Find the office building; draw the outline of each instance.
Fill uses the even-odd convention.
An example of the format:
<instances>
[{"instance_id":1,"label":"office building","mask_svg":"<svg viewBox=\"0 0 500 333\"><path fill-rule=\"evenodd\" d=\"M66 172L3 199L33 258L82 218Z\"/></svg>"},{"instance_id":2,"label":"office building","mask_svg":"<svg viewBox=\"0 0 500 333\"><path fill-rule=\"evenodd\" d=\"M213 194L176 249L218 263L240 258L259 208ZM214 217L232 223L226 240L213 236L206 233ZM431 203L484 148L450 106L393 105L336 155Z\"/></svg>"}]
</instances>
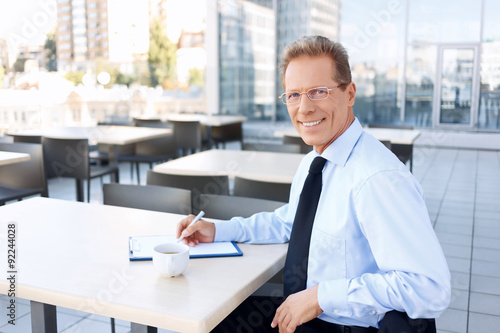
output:
<instances>
[{"instance_id":1,"label":"office building","mask_svg":"<svg viewBox=\"0 0 500 333\"><path fill-rule=\"evenodd\" d=\"M246 115L249 119L271 119L273 115L274 104L276 99L274 77L276 68L275 61L275 14L273 9L250 1L236 0L232 1L221 1L207 4L207 29L206 36L207 58L207 113L236 114Z\"/></svg>"},{"instance_id":2,"label":"office building","mask_svg":"<svg viewBox=\"0 0 500 333\"><path fill-rule=\"evenodd\" d=\"M332 1L324 0L309 0L305 1L295 0L276 1L277 25L277 64L278 64L283 51L288 44L305 35L321 35L333 40L338 40L338 18L340 10L340 6L337 0ZM288 114L285 106L276 97L276 120L288 120ZM282 95L283 91L279 69L276 74L276 96Z\"/></svg>"},{"instance_id":3,"label":"office building","mask_svg":"<svg viewBox=\"0 0 500 333\"><path fill-rule=\"evenodd\" d=\"M149 45L149 17L147 0L94 0L90 1L80 0L60 0L57 4L57 48L58 64L61 69L71 71L93 69L96 60L102 60L121 64L121 69L127 72L131 63L147 52Z\"/></svg>"}]
</instances>

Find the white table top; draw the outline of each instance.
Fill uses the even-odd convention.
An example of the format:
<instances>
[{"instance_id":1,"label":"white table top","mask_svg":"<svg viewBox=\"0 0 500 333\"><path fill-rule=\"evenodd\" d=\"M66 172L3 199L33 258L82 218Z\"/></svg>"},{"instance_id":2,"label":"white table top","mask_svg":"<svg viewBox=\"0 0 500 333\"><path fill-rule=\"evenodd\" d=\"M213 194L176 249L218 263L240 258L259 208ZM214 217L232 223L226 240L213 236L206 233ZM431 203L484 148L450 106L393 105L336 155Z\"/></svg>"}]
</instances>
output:
<instances>
[{"instance_id":1,"label":"white table top","mask_svg":"<svg viewBox=\"0 0 500 333\"><path fill-rule=\"evenodd\" d=\"M4 151L0 151L0 166L2 165L6 165L21 162L30 160L30 155L25 153L9 152Z\"/></svg>"},{"instance_id":2,"label":"white table top","mask_svg":"<svg viewBox=\"0 0 500 333\"><path fill-rule=\"evenodd\" d=\"M208 150L163 163L155 166L153 171L173 174L192 175L228 175L231 179L236 175L256 180L291 183L302 158L306 155L300 154L255 151L219 150Z\"/></svg>"},{"instance_id":3,"label":"white table top","mask_svg":"<svg viewBox=\"0 0 500 333\"><path fill-rule=\"evenodd\" d=\"M44 198L34 198L0 207L1 223L0 235L6 241L7 223L16 222L17 281L16 296L44 303L56 305L161 328L184 332L208 332L227 316L232 310L282 268L285 260L287 244L265 245L239 244L244 256L236 257L191 259L187 270L177 278L162 277L156 273L151 261L140 261L130 262L128 258L128 236L173 234L175 225L184 216L157 212ZM9 288L6 273L0 276L0 293L6 294ZM4 273L8 271L6 259L0 264ZM1 246L0 254L5 259L7 246Z\"/></svg>"},{"instance_id":4,"label":"white table top","mask_svg":"<svg viewBox=\"0 0 500 333\"><path fill-rule=\"evenodd\" d=\"M198 121L203 124L209 126L222 126L236 124L245 122L247 119L247 117L235 115L211 115L189 114L170 114L165 117L166 120L173 121Z\"/></svg>"},{"instance_id":5,"label":"white table top","mask_svg":"<svg viewBox=\"0 0 500 333\"><path fill-rule=\"evenodd\" d=\"M387 140L394 144L399 144L412 145L421 133L417 130L402 129L382 128L363 128L363 130L373 136L378 140L383 141ZM275 136L280 137L286 136L300 137L297 131L293 128L289 129L275 132Z\"/></svg>"},{"instance_id":6,"label":"white table top","mask_svg":"<svg viewBox=\"0 0 500 333\"><path fill-rule=\"evenodd\" d=\"M87 138L91 144L99 143L103 144L122 145L133 143L168 135L173 134L171 129L150 128L144 127L122 126L96 126L94 127L63 127L55 128L33 129L23 130L10 133L8 134L31 135L36 135L57 138L66 138L70 139Z\"/></svg>"}]
</instances>

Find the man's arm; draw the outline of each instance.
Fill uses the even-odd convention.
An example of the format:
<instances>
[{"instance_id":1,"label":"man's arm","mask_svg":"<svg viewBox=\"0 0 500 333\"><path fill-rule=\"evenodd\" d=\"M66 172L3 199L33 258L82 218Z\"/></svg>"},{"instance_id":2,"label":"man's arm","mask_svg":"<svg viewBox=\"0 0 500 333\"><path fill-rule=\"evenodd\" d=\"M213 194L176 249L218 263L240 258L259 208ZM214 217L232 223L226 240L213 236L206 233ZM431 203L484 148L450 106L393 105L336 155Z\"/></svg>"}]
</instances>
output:
<instances>
[{"instance_id":1,"label":"man's arm","mask_svg":"<svg viewBox=\"0 0 500 333\"><path fill-rule=\"evenodd\" d=\"M216 230L215 237L215 241L232 241L252 243L262 244L283 243L289 240L292 224L288 215L288 203L273 212L264 212L255 214L249 218L233 217L231 220L214 222Z\"/></svg>"},{"instance_id":2,"label":"man's arm","mask_svg":"<svg viewBox=\"0 0 500 333\"><path fill-rule=\"evenodd\" d=\"M450 276L446 261L429 219L427 211L420 187L411 174L391 171L377 173L367 181L355 196L355 210L362 231L369 244L380 273L369 273L350 279L320 282L318 290L318 298L320 306L326 314L361 317L368 315L382 314L393 309L405 312L412 318L436 318L449 306L450 296Z\"/></svg>"}]
</instances>

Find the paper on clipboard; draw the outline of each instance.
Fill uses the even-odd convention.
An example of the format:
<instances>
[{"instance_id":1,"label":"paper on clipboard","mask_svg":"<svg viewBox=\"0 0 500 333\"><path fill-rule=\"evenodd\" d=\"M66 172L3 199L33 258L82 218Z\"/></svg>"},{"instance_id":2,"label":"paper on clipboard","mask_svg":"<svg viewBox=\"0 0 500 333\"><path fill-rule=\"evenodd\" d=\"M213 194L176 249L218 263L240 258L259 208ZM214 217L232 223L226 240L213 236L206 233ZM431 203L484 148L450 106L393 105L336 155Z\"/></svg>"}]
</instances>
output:
<instances>
[{"instance_id":1,"label":"paper on clipboard","mask_svg":"<svg viewBox=\"0 0 500 333\"><path fill-rule=\"evenodd\" d=\"M164 243L174 243L178 240L172 235L160 235L156 236L141 236L129 237L129 258L131 261L138 260L152 260L153 249L156 245ZM220 257L229 256L239 256L244 255L235 242L214 242L212 243L201 243L189 249L190 258Z\"/></svg>"}]
</instances>

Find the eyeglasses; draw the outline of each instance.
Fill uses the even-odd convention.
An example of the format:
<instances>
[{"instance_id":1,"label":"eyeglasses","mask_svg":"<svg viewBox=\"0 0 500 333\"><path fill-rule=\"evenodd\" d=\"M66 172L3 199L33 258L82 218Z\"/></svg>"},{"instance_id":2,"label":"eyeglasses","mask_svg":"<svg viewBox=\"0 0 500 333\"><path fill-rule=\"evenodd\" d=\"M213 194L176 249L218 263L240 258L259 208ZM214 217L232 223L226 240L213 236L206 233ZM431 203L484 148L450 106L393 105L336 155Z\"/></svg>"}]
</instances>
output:
<instances>
[{"instance_id":1,"label":"eyeglasses","mask_svg":"<svg viewBox=\"0 0 500 333\"><path fill-rule=\"evenodd\" d=\"M340 87L341 85L332 88L322 87L312 88L304 92L294 91L286 92L279 96L284 104L294 104L299 102L301 98L302 94L307 94L308 98L312 101L321 100L325 99L329 96L329 92L335 89Z\"/></svg>"}]
</instances>

